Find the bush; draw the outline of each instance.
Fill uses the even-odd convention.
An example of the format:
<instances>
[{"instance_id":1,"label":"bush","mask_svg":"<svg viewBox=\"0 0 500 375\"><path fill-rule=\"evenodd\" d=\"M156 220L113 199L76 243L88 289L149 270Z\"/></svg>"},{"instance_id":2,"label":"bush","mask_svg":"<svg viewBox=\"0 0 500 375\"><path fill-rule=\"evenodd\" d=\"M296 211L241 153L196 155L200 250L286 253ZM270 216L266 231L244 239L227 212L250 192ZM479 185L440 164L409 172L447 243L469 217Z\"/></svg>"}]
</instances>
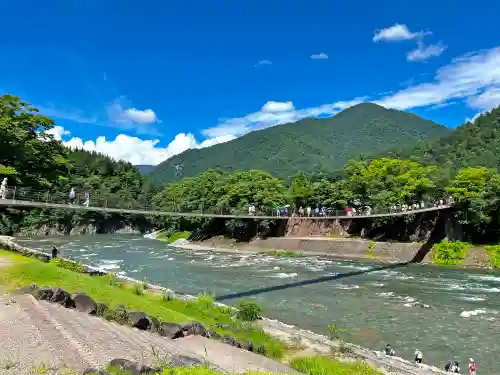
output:
<instances>
[{"instance_id":1,"label":"bush","mask_svg":"<svg viewBox=\"0 0 500 375\"><path fill-rule=\"evenodd\" d=\"M491 265L495 268L500 268L500 245L485 245L487 246L483 246L490 254L490 259Z\"/></svg>"},{"instance_id":2,"label":"bush","mask_svg":"<svg viewBox=\"0 0 500 375\"><path fill-rule=\"evenodd\" d=\"M260 306L256 303L251 301L240 301L237 307L238 310L236 314L237 319L244 321L254 321L260 319L262 314L262 310Z\"/></svg>"},{"instance_id":3,"label":"bush","mask_svg":"<svg viewBox=\"0 0 500 375\"><path fill-rule=\"evenodd\" d=\"M435 251L434 258L434 262L438 264L449 265L456 265L463 261L466 254L466 250L472 246L471 244L463 242L457 241L452 241L442 240L439 244L435 245L434 250Z\"/></svg>"},{"instance_id":4,"label":"bush","mask_svg":"<svg viewBox=\"0 0 500 375\"><path fill-rule=\"evenodd\" d=\"M272 251L265 254L278 257L303 257L304 255L304 254L300 252L290 251Z\"/></svg>"},{"instance_id":5,"label":"bush","mask_svg":"<svg viewBox=\"0 0 500 375\"><path fill-rule=\"evenodd\" d=\"M71 271L79 273L83 273L85 272L85 268L82 264L72 261L59 258L55 258L51 259L50 263L57 266L61 268L67 269Z\"/></svg>"}]
</instances>

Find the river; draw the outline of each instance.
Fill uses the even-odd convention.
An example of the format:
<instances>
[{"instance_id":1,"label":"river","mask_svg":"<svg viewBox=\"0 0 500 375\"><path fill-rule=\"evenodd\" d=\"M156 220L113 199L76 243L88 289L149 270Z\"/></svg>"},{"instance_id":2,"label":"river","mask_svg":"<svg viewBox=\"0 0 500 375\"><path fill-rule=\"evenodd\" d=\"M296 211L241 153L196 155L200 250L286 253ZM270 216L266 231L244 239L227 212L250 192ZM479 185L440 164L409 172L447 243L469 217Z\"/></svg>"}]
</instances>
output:
<instances>
[{"instance_id":1,"label":"river","mask_svg":"<svg viewBox=\"0 0 500 375\"><path fill-rule=\"evenodd\" d=\"M411 360L415 349L423 350L425 362L441 367L449 360L458 359L465 368L470 356L476 360L481 375L500 373L498 354L500 350L500 273L491 271L466 270L418 265L362 274L322 283L261 294L255 297L264 307L265 315L318 333L327 334L327 326L332 323L345 330L344 340L380 351L388 342L394 347L397 355ZM298 258L283 258L264 255L252 255L191 251L170 247L162 242L129 235L84 237L20 238L18 242L32 248L49 251L55 244L64 255L109 271L120 272L131 277L166 286L177 291L195 295L205 291L217 295L360 270L368 270L374 266L370 264L315 256Z\"/></svg>"}]
</instances>

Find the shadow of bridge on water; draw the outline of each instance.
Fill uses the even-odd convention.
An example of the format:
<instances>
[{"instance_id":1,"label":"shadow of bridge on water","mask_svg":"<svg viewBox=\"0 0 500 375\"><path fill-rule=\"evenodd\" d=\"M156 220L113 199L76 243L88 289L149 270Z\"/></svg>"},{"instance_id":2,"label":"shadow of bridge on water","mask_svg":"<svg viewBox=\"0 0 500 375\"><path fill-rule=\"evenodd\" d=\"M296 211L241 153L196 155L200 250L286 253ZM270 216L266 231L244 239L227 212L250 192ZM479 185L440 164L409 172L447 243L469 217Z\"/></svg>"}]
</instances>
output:
<instances>
[{"instance_id":1,"label":"shadow of bridge on water","mask_svg":"<svg viewBox=\"0 0 500 375\"><path fill-rule=\"evenodd\" d=\"M399 268L407 266L413 263L421 263L432 248L436 244L446 237L446 233L445 229L446 223L449 217L449 212L441 211L439 214L433 229L428 239L419 249L410 261L401 262L378 266L372 268L355 271L305 280L284 284L254 289L246 291L231 293L223 295L215 296L215 301L224 301L232 299L247 297L253 296L259 294L278 291L298 287L336 280L374 272Z\"/></svg>"}]
</instances>

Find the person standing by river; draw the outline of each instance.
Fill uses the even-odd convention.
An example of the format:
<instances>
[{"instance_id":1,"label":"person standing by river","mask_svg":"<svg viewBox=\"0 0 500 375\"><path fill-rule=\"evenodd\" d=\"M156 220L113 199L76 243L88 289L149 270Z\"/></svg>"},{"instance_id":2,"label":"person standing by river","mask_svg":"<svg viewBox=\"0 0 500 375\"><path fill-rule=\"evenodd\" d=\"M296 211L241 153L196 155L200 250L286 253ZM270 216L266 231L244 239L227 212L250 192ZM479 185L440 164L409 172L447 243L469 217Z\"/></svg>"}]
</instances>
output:
<instances>
[{"instance_id":1,"label":"person standing by river","mask_svg":"<svg viewBox=\"0 0 500 375\"><path fill-rule=\"evenodd\" d=\"M416 349L415 352L415 363L419 364L422 363L423 359L423 353L418 349Z\"/></svg>"},{"instance_id":2,"label":"person standing by river","mask_svg":"<svg viewBox=\"0 0 500 375\"><path fill-rule=\"evenodd\" d=\"M468 367L469 371L469 375L476 375L476 371L477 367L475 361L471 358L470 358Z\"/></svg>"}]
</instances>

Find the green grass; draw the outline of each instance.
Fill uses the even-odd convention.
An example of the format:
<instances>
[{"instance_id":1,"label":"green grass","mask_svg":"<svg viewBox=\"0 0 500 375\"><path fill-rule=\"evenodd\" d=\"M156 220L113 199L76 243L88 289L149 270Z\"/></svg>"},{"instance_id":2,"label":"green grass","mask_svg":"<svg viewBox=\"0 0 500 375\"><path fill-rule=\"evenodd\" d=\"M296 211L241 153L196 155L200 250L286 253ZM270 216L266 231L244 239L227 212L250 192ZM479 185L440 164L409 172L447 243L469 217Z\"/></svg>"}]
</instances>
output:
<instances>
[{"instance_id":1,"label":"green grass","mask_svg":"<svg viewBox=\"0 0 500 375\"><path fill-rule=\"evenodd\" d=\"M216 328L216 331L221 334L228 334L238 339L251 342L255 345L263 347L267 356L281 359L287 346L282 342L268 334L253 324L235 321L230 314L230 309L216 305L204 297L191 301L186 301L179 299L167 299L160 294L145 290L140 284L129 284L121 283L111 275L98 277L78 273L59 267L54 264L46 263L1 250L0 256L11 260L14 264L8 267L3 267L0 273L0 286L5 286L9 289L14 289L33 284L40 286L52 286L62 288L72 293L79 292L85 292L96 301L104 303L114 310L123 304L128 311L141 311L162 321L182 323L193 321L197 321L207 326L218 324L227 325L229 329Z\"/></svg>"},{"instance_id":2,"label":"green grass","mask_svg":"<svg viewBox=\"0 0 500 375\"><path fill-rule=\"evenodd\" d=\"M310 375L382 375L382 373L367 365L359 362L345 363L339 361L325 356L315 356L311 357L303 357L297 358L291 361L291 367L300 372Z\"/></svg>"},{"instance_id":3,"label":"green grass","mask_svg":"<svg viewBox=\"0 0 500 375\"><path fill-rule=\"evenodd\" d=\"M300 252L290 251L280 251L274 250L276 251L266 252L266 255L269 255L279 257L292 257L290 258L299 257L303 257L304 255L304 254Z\"/></svg>"},{"instance_id":4,"label":"green grass","mask_svg":"<svg viewBox=\"0 0 500 375\"><path fill-rule=\"evenodd\" d=\"M500 268L500 245L486 245L482 247L487 250L490 254L490 259L491 265L495 268Z\"/></svg>"},{"instance_id":5,"label":"green grass","mask_svg":"<svg viewBox=\"0 0 500 375\"><path fill-rule=\"evenodd\" d=\"M442 240L439 244L435 245L434 250L434 263L442 265L457 265L461 263L465 257L467 249L473 246L468 243L457 241L452 241Z\"/></svg>"},{"instance_id":6,"label":"green grass","mask_svg":"<svg viewBox=\"0 0 500 375\"><path fill-rule=\"evenodd\" d=\"M168 243L172 243L180 239L188 239L191 234L191 232L187 231L183 231L181 232L176 232L172 234L170 234L167 232L161 232L157 235L156 239L158 240L167 241Z\"/></svg>"},{"instance_id":7,"label":"green grass","mask_svg":"<svg viewBox=\"0 0 500 375\"><path fill-rule=\"evenodd\" d=\"M164 368L162 372L157 373L154 375L227 375L227 374L213 370L207 367L201 367L181 368ZM122 371L116 368L110 367L105 369L111 375L130 375L130 373ZM244 375L270 375L273 373L253 372L248 372Z\"/></svg>"}]
</instances>

